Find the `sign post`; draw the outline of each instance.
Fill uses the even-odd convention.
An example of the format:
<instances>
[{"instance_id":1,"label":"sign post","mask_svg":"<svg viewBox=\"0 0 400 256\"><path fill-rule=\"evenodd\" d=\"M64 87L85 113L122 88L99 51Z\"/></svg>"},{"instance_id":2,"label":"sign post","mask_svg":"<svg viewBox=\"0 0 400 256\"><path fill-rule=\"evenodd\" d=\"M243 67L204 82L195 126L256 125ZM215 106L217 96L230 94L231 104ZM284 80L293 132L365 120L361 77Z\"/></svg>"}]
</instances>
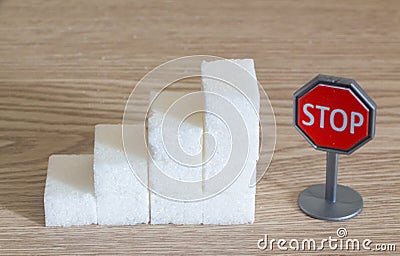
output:
<instances>
[{"instance_id":1,"label":"sign post","mask_svg":"<svg viewBox=\"0 0 400 256\"><path fill-rule=\"evenodd\" d=\"M315 149L326 151L326 184L313 185L301 192L298 199L298 203L301 210L312 217L327 220L343 220L354 217L362 211L363 201L359 193L348 187L337 184L338 168L338 154L351 154L374 137L375 129L376 105L353 79L349 79L323 75L319 75L294 93L293 99L294 103L294 109L293 118L295 127Z\"/></svg>"}]
</instances>

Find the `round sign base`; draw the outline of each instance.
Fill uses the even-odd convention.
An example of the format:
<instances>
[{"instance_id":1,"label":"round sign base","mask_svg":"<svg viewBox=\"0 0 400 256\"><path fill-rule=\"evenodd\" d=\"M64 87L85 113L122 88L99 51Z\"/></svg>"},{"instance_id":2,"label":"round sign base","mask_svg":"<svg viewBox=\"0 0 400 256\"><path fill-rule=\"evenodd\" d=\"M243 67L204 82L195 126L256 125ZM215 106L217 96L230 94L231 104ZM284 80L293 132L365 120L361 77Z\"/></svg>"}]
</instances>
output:
<instances>
[{"instance_id":1,"label":"round sign base","mask_svg":"<svg viewBox=\"0 0 400 256\"><path fill-rule=\"evenodd\" d=\"M348 187L340 185L337 186L337 191L336 202L332 203L326 200L325 199L325 184L317 184L309 187L300 193L298 199L298 204L301 210L308 215L315 218L319 219L335 221L345 220L351 218L355 216L361 212L363 206L363 202L362 198L359 193L352 189Z\"/></svg>"}]
</instances>

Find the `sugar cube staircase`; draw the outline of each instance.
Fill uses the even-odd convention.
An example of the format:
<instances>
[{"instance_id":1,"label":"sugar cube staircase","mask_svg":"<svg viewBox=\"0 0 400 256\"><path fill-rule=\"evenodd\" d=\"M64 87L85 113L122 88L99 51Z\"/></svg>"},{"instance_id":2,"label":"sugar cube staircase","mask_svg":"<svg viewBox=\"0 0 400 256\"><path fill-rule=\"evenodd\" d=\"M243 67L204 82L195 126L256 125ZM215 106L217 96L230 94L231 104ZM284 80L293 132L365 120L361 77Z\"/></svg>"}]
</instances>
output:
<instances>
[{"instance_id":1,"label":"sugar cube staircase","mask_svg":"<svg viewBox=\"0 0 400 256\"><path fill-rule=\"evenodd\" d=\"M138 178L131 169L123 146L122 125L96 125L95 130L95 138L94 155L54 155L49 158L47 177L44 198L46 226L64 226L97 224L102 225L131 225L143 223L158 224L241 224L254 222L255 200L256 188L249 185L255 171L258 158L259 132L259 95L253 60L243 60L204 62L202 66L202 91L206 93L203 101L190 101L190 107L197 105L198 109L205 109L206 113L192 116L190 122L183 122L179 131L179 141L185 151L201 163L209 156L214 156L202 166L194 166L182 165L170 158L165 149L161 135L163 118L170 105L186 93L180 92L162 92L152 106L148 117L148 150L143 135L144 124L129 125L129 140L137 142L129 159L136 172L140 172L143 177ZM172 193L175 188L158 180L156 173L160 170L171 178L183 181L202 181L192 186L188 192L206 193L216 188L206 181L216 175L230 157L234 160L227 173L232 172L232 183L227 189L212 197L202 200L193 202L174 200L159 195L152 191L168 191ZM232 142L228 126L211 113L217 113L230 119L241 118L247 132ZM231 170L239 166L237 162L241 157L234 149L241 147L248 143L249 150L246 163L237 178ZM212 135L218 148L214 149L205 134ZM243 69L251 75L241 75ZM237 123L233 123L234 129L241 126ZM178 124L183 120L177 119L172 121ZM237 112L229 110L233 106ZM221 95L224 97L215 97L211 95ZM210 77L222 78L217 80ZM177 132L171 129L170 133Z\"/></svg>"}]
</instances>

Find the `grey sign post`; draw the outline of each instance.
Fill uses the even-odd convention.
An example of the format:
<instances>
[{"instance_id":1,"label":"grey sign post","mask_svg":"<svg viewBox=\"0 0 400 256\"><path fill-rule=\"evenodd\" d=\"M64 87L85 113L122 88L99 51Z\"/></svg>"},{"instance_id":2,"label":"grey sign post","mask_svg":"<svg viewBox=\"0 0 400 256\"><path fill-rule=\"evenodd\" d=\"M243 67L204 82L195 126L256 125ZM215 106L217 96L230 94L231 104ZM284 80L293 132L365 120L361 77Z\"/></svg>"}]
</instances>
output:
<instances>
[{"instance_id":1,"label":"grey sign post","mask_svg":"<svg viewBox=\"0 0 400 256\"><path fill-rule=\"evenodd\" d=\"M349 187L337 184L338 170L338 154L350 154L372 139L375 133L376 105L372 99L367 95L355 81L351 79L323 75L319 75L295 92L293 98L293 118L295 127L315 149L326 151L326 180L325 184L312 185L300 193L298 199L299 208L308 215L315 218L335 221L349 219L360 213L363 207L363 200L360 194Z\"/></svg>"}]
</instances>

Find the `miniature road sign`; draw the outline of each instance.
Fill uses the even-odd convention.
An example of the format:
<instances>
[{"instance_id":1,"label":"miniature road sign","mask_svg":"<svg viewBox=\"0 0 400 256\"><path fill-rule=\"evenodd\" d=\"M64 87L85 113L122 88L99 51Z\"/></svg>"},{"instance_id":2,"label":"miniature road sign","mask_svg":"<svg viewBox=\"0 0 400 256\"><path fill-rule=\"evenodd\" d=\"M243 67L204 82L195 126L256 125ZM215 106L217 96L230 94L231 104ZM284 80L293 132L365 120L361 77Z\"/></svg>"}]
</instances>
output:
<instances>
[{"instance_id":1,"label":"miniature road sign","mask_svg":"<svg viewBox=\"0 0 400 256\"><path fill-rule=\"evenodd\" d=\"M363 201L359 193L349 187L337 185L338 163L338 154L350 154L374 137L375 127L376 106L374 102L361 88L355 81L350 79L323 75L319 75L294 93L293 99L294 103L293 119L295 127L315 149L327 151L326 166L326 184L313 185L300 193L298 203L301 210L312 217L327 220L343 220L354 217L362 211Z\"/></svg>"}]
</instances>

